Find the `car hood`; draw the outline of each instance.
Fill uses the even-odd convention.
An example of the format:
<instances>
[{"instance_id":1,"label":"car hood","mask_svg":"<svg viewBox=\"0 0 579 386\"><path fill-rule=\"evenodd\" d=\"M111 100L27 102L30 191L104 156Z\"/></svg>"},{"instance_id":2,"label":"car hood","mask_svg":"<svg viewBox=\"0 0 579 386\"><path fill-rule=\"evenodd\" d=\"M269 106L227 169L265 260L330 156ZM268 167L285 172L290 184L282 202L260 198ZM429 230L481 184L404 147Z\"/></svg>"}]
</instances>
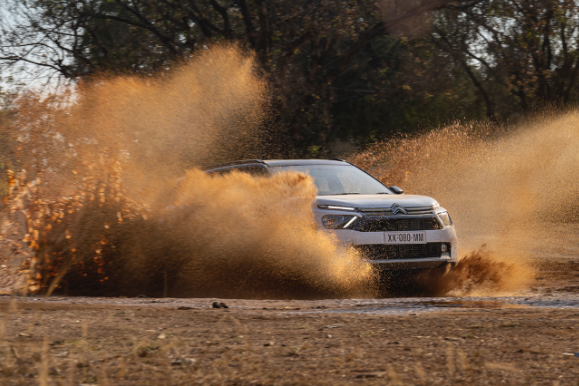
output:
<instances>
[{"instance_id":1,"label":"car hood","mask_svg":"<svg viewBox=\"0 0 579 386\"><path fill-rule=\"evenodd\" d=\"M357 194L353 195L331 195L317 196L315 205L331 205L353 207L362 209L377 208L389 208L395 203L407 208L420 207L429 207L438 206L438 202L431 197L415 195L402 195L384 194L360 195Z\"/></svg>"}]
</instances>

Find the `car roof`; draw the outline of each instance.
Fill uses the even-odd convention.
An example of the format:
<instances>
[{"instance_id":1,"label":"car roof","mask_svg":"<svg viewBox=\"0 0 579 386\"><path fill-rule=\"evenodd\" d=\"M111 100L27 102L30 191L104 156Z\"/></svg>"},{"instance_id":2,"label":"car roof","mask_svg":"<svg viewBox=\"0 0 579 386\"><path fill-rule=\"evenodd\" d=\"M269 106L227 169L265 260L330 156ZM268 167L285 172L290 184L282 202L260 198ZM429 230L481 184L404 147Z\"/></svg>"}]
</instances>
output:
<instances>
[{"instance_id":1,"label":"car roof","mask_svg":"<svg viewBox=\"0 0 579 386\"><path fill-rule=\"evenodd\" d=\"M291 166L310 165L347 165L348 163L342 160L337 160L315 159L295 159L293 160L263 160L267 165L273 167Z\"/></svg>"},{"instance_id":2,"label":"car roof","mask_svg":"<svg viewBox=\"0 0 579 386\"><path fill-rule=\"evenodd\" d=\"M202 169L206 171L217 169L223 169L233 167L238 167L244 165L266 165L270 167L298 166L303 165L349 165L346 161L335 159L336 160L314 159L304 159L282 160L267 160L253 159L251 160L242 160L219 164L208 165Z\"/></svg>"}]
</instances>

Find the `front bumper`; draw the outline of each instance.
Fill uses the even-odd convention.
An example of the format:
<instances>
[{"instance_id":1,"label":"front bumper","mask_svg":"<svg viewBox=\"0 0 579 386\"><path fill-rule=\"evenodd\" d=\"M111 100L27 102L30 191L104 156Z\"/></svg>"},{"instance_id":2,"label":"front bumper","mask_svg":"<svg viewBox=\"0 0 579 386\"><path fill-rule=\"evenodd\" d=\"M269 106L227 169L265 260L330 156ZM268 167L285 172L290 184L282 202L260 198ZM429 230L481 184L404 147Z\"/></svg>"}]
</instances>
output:
<instances>
[{"instance_id":1,"label":"front bumper","mask_svg":"<svg viewBox=\"0 0 579 386\"><path fill-rule=\"evenodd\" d=\"M442 244L443 243L450 247L447 252L433 252L432 255L421 253L412 253L409 255L400 253L394 256L394 257L385 252L383 259L378 253L374 253L370 256L364 253L364 249L379 250L392 245L385 242L386 235L390 232L361 232L356 230L348 229L324 230L334 235L342 245L353 247L362 251L362 255L367 259L366 261L380 270L396 270L433 268L448 263L456 263L458 260L458 244L454 226L447 226L442 229L432 230L424 230L425 239L426 245ZM318 220L323 215L328 214L328 211L324 211L319 214ZM425 244L418 244L415 249L419 249ZM411 244L403 244L405 245L414 246Z\"/></svg>"},{"instance_id":2,"label":"front bumper","mask_svg":"<svg viewBox=\"0 0 579 386\"><path fill-rule=\"evenodd\" d=\"M452 242L437 242L436 243L418 244L406 244L400 245L384 244L362 245L353 245L369 263L382 270L395 269L412 269L429 268L446 263L451 263L457 261L452 256Z\"/></svg>"},{"instance_id":3,"label":"front bumper","mask_svg":"<svg viewBox=\"0 0 579 386\"><path fill-rule=\"evenodd\" d=\"M418 269L434 268L447 263L455 263L457 262L451 259L448 253L438 257L415 259L400 259L392 260L388 259L380 260L372 260L368 262L380 270L395 270Z\"/></svg>"}]
</instances>

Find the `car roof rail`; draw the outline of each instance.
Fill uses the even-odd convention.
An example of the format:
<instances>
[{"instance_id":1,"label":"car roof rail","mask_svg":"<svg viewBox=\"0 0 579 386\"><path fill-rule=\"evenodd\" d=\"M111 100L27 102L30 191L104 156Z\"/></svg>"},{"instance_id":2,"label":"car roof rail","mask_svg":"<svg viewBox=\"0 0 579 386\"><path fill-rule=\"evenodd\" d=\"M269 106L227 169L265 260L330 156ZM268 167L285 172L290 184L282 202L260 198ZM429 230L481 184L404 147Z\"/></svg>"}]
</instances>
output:
<instances>
[{"instance_id":1,"label":"car roof rail","mask_svg":"<svg viewBox=\"0 0 579 386\"><path fill-rule=\"evenodd\" d=\"M249 159L247 160L231 161L231 162L215 164L207 165L202 166L202 170L208 170L216 168L231 166L249 164L260 164L267 165L263 160L259 159Z\"/></svg>"},{"instance_id":2,"label":"car roof rail","mask_svg":"<svg viewBox=\"0 0 579 386\"><path fill-rule=\"evenodd\" d=\"M347 162L346 160L338 158L332 158L331 160L339 161L343 162Z\"/></svg>"}]
</instances>

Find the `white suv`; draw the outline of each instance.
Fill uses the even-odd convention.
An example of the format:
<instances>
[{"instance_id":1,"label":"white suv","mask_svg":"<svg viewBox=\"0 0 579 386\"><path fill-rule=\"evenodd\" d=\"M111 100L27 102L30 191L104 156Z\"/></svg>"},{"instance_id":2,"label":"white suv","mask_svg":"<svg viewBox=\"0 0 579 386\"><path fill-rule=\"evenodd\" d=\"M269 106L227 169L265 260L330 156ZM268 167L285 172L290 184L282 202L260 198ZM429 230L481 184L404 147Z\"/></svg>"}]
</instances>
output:
<instances>
[{"instance_id":1,"label":"white suv","mask_svg":"<svg viewBox=\"0 0 579 386\"><path fill-rule=\"evenodd\" d=\"M454 266L458 259L458 249L456 233L451 219L447 211L439 205L437 201L430 197L413 195L404 195L402 190L395 186L388 188L360 168L342 160L245 160L212 166L204 170L208 173L227 173L233 170L262 175L291 171L297 171L307 173L313 178L318 190L313 210L317 224L322 229L335 234L341 243L359 249L365 257L381 271L397 269L414 269L439 267L445 271Z\"/></svg>"}]
</instances>

